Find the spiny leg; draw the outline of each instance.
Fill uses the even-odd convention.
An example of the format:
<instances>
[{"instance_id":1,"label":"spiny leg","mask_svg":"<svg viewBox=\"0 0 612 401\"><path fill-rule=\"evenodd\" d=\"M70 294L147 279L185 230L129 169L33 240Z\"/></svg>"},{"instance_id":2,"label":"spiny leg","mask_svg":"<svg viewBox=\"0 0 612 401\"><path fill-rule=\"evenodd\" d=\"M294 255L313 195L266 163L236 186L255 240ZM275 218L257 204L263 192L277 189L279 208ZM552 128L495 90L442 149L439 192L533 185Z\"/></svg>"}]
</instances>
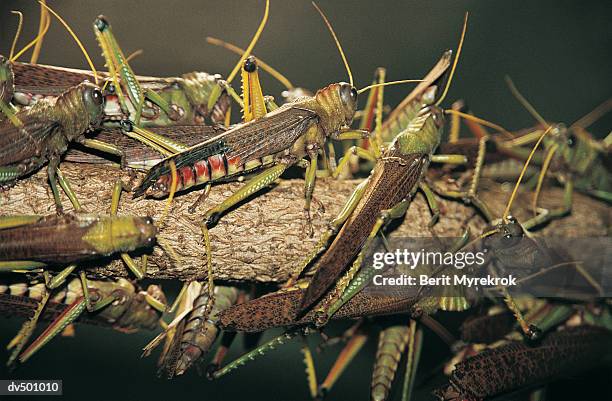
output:
<instances>
[{"instance_id":1,"label":"spiny leg","mask_svg":"<svg viewBox=\"0 0 612 401\"><path fill-rule=\"evenodd\" d=\"M288 166L288 164L280 163L269 168L258 174L250 180L242 187L230 196L220 204L208 210L204 217L204 224L209 228L215 225L218 221L221 215L229 209L264 188L271 184L282 175Z\"/></svg>"},{"instance_id":2,"label":"spiny leg","mask_svg":"<svg viewBox=\"0 0 612 401\"><path fill-rule=\"evenodd\" d=\"M43 273L46 285L42 287L42 291L41 298L37 305L32 318L24 323L17 334L7 346L7 350L12 350L11 354L7 362L7 366L12 366L17 359L23 348L29 340L35 329L38 321L50 296L51 292L48 288L49 275L47 273Z\"/></svg>"},{"instance_id":3,"label":"spiny leg","mask_svg":"<svg viewBox=\"0 0 612 401\"><path fill-rule=\"evenodd\" d=\"M303 355L304 359L303 359L306 369L307 381L310 394L313 399L317 397L317 380L313 357L310 348L306 339L305 335L301 335L302 342L301 351Z\"/></svg>"},{"instance_id":4,"label":"spiny leg","mask_svg":"<svg viewBox=\"0 0 612 401\"><path fill-rule=\"evenodd\" d=\"M363 330L358 330L349 339L349 340L336 359L328 374L321 385L319 386L318 395L321 398L325 397L355 357L363 347L367 340L368 336Z\"/></svg>"},{"instance_id":5,"label":"spiny leg","mask_svg":"<svg viewBox=\"0 0 612 401\"><path fill-rule=\"evenodd\" d=\"M390 209L381 211L380 215L373 227L360 252L353 264L348 271L338 282L326 297L323 303L316 311L315 326L320 327L326 324L330 317L345 303L351 298L344 299L343 295L359 271L368 249L379 230L391 220L399 218L405 214L411 202L410 200L403 200Z\"/></svg>"},{"instance_id":6,"label":"spiny leg","mask_svg":"<svg viewBox=\"0 0 612 401\"><path fill-rule=\"evenodd\" d=\"M486 144L490 137L483 137L479 139L478 153L470 186L467 192L461 191L447 191L439 189L433 189L440 195L456 199L462 199L465 203L474 205L482 214L488 222L492 221L492 215L489 209L485 203L481 201L477 194L477 190L479 183L486 154ZM457 156L458 155L434 155L431 160L446 163L450 163L457 162L457 164L463 164Z\"/></svg>"},{"instance_id":7,"label":"spiny leg","mask_svg":"<svg viewBox=\"0 0 612 401\"><path fill-rule=\"evenodd\" d=\"M138 267L133 259L126 253L121 253L120 255L122 259L127 266L130 271L134 274L137 279L142 279L146 274L146 258L143 258L143 264L142 269ZM110 211L111 216L116 216L118 209L121 193L123 190L123 182L119 179L114 185L113 189L112 196Z\"/></svg>"},{"instance_id":8,"label":"spiny leg","mask_svg":"<svg viewBox=\"0 0 612 401\"><path fill-rule=\"evenodd\" d=\"M39 350L58 334L62 332L66 326L67 326L80 316L87 306L84 297L79 297L62 312L55 321L53 321L37 339L19 356L19 362L24 363Z\"/></svg>"},{"instance_id":9,"label":"spiny leg","mask_svg":"<svg viewBox=\"0 0 612 401\"><path fill-rule=\"evenodd\" d=\"M306 329L298 328L286 332L274 338L255 349L243 355L211 374L212 379L217 379L236 369L250 361L252 361L270 351L292 339L299 334L307 334Z\"/></svg>"},{"instance_id":10,"label":"spiny leg","mask_svg":"<svg viewBox=\"0 0 612 401\"><path fill-rule=\"evenodd\" d=\"M301 265L299 269L295 270L289 278L285 286L286 287L291 287L306 268L316 257L328 247L331 237L335 235L357 206L362 197L369 180L365 180L357 186L336 218L329 223L329 228L322 235L319 241L315 246L312 252Z\"/></svg>"},{"instance_id":11,"label":"spiny leg","mask_svg":"<svg viewBox=\"0 0 612 401\"><path fill-rule=\"evenodd\" d=\"M410 401L411 396L421 352L423 337L422 329L418 325L416 321L412 320L410 322L410 330L408 346L408 352L406 360L406 367L403 386L402 389L402 401Z\"/></svg>"}]
</instances>

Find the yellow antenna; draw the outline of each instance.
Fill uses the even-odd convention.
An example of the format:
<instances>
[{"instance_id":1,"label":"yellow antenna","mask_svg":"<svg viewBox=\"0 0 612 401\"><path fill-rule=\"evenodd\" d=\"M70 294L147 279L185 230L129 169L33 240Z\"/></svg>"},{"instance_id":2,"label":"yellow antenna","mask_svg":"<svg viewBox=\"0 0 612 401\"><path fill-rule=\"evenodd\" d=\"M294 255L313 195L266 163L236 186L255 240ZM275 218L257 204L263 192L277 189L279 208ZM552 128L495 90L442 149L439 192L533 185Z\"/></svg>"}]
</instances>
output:
<instances>
[{"instance_id":1,"label":"yellow antenna","mask_svg":"<svg viewBox=\"0 0 612 401\"><path fill-rule=\"evenodd\" d=\"M406 80L402 80L392 81L382 83L372 84L358 90L357 93L360 94L364 92L373 88L399 84L410 83L423 82L423 80L419 80L407 79Z\"/></svg>"},{"instance_id":2,"label":"yellow antenna","mask_svg":"<svg viewBox=\"0 0 612 401\"><path fill-rule=\"evenodd\" d=\"M514 135L507 130L503 127L499 125L484 119L474 116L470 114L464 113L458 110L450 109L446 109L444 113L458 116L463 118L469 120L496 130L510 137L510 138L514 138Z\"/></svg>"},{"instance_id":3,"label":"yellow antenna","mask_svg":"<svg viewBox=\"0 0 612 401\"><path fill-rule=\"evenodd\" d=\"M506 82L510 90L513 95L537 121L545 127L549 126L548 122L539 114L536 110L519 91L509 76L505 76Z\"/></svg>"},{"instance_id":4,"label":"yellow antenna","mask_svg":"<svg viewBox=\"0 0 612 401\"><path fill-rule=\"evenodd\" d=\"M541 168L541 172L539 177L534 195L532 202L532 207L534 215L537 215L537 205L542 186L548 169L554 155L558 149L558 145L554 144L550 149L545 158Z\"/></svg>"},{"instance_id":5,"label":"yellow antenna","mask_svg":"<svg viewBox=\"0 0 612 401\"><path fill-rule=\"evenodd\" d=\"M250 54L258 40L267 22L269 13L269 0L266 0L266 6L263 18L257 30L245 52L242 55L227 79L228 85L233 79L241 68L243 63Z\"/></svg>"},{"instance_id":6,"label":"yellow antenna","mask_svg":"<svg viewBox=\"0 0 612 401\"><path fill-rule=\"evenodd\" d=\"M45 26L42 32L41 32L30 42L21 50L15 55L11 58L10 59L11 63L16 61L27 51L33 46L39 42L46 34L50 26L50 19L46 19Z\"/></svg>"},{"instance_id":7,"label":"yellow antenna","mask_svg":"<svg viewBox=\"0 0 612 401\"><path fill-rule=\"evenodd\" d=\"M469 14L470 13L466 12L464 18L464 22L462 31L457 51L449 77L448 81L444 90L440 98L435 104L435 106L439 106L442 102L447 94L454 75L457 64L461 53L464 40L467 28L467 25Z\"/></svg>"},{"instance_id":8,"label":"yellow antenna","mask_svg":"<svg viewBox=\"0 0 612 401\"><path fill-rule=\"evenodd\" d=\"M518 190L519 186L526 171L530 162L538 147L546 135L551 131L552 127L550 125L546 130L540 137L534 146L527 159L525 163L518 179L516 183L508 203L506 207L502 216L503 221L507 223L507 218L509 214L511 206L514 200Z\"/></svg>"},{"instance_id":9,"label":"yellow antenna","mask_svg":"<svg viewBox=\"0 0 612 401\"><path fill-rule=\"evenodd\" d=\"M18 26L12 43L9 56L10 61L13 57L16 45L22 30L23 22L23 14L19 11L14 11L14 10L10 12L18 16Z\"/></svg>"},{"instance_id":10,"label":"yellow antenna","mask_svg":"<svg viewBox=\"0 0 612 401\"><path fill-rule=\"evenodd\" d=\"M66 29L75 41L81 50L85 57L87 61L94 76L95 84L98 85L98 77L97 72L89 55L83 45L74 32L64 19L52 9L41 1L38 0L38 3L56 17L58 20Z\"/></svg>"},{"instance_id":11,"label":"yellow antenna","mask_svg":"<svg viewBox=\"0 0 612 401\"><path fill-rule=\"evenodd\" d=\"M36 44L33 51L30 61L30 63L35 64L37 63L46 31L45 26L47 25L49 18L49 13L46 8L40 6L40 15L38 35L40 36L40 40ZM46 4L46 0L40 0L45 4ZM45 34L42 33L45 32Z\"/></svg>"},{"instance_id":12,"label":"yellow antenna","mask_svg":"<svg viewBox=\"0 0 612 401\"><path fill-rule=\"evenodd\" d=\"M277 80L289 90L294 88L294 86L284 75L274 68L262 60L260 58L256 57L257 62L259 67L265 71ZM224 41L220 39L208 36L206 39L207 43L217 46L222 47L232 52L240 55L245 54L245 50L231 43Z\"/></svg>"},{"instance_id":13,"label":"yellow antenna","mask_svg":"<svg viewBox=\"0 0 612 401\"><path fill-rule=\"evenodd\" d=\"M335 32L334 31L329 21L323 12L313 0L312 4L319 13L324 21L333 38L340 53L346 69L349 77L349 85L354 86L352 73L349 65L340 43Z\"/></svg>"}]
</instances>

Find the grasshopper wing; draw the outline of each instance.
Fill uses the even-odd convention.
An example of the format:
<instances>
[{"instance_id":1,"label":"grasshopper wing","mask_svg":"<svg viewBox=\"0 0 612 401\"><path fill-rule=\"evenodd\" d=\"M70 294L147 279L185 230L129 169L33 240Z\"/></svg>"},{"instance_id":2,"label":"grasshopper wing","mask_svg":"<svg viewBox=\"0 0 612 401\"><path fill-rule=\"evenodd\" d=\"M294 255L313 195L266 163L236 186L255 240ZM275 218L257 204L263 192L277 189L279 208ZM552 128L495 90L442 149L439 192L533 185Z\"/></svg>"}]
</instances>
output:
<instances>
[{"instance_id":1,"label":"grasshopper wing","mask_svg":"<svg viewBox=\"0 0 612 401\"><path fill-rule=\"evenodd\" d=\"M170 173L170 162L174 162L177 168L192 166L197 162L216 155L223 155L227 159L239 160L237 165L242 165L251 160L274 154L290 148L293 144L318 118L317 114L310 110L290 106L280 108L257 120L240 125L202 143L191 147L185 151L167 158L152 168L135 191L134 197L140 196L161 177Z\"/></svg>"},{"instance_id":2,"label":"grasshopper wing","mask_svg":"<svg viewBox=\"0 0 612 401\"><path fill-rule=\"evenodd\" d=\"M23 118L19 116L23 125L20 127L13 125L8 119L0 121L0 166L5 166L20 162L30 157L36 156L40 156L38 150L44 148L43 144L47 138L51 136L60 127L58 123L53 121L46 121L36 118Z\"/></svg>"}]
</instances>

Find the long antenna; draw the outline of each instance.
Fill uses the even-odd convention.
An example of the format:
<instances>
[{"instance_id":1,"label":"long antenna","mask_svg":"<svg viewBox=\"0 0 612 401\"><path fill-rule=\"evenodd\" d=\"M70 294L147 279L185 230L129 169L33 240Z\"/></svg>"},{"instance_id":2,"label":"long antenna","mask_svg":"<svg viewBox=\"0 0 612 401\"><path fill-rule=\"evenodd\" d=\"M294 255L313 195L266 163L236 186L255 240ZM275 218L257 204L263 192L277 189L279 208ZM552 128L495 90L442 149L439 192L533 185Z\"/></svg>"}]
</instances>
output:
<instances>
[{"instance_id":1,"label":"long antenna","mask_svg":"<svg viewBox=\"0 0 612 401\"><path fill-rule=\"evenodd\" d=\"M340 53L346 69L349 77L349 85L354 86L352 73L349 65L340 43L335 32L334 31L329 21L323 12L313 0L312 4L319 13L324 21L333 38Z\"/></svg>"},{"instance_id":2,"label":"long antenna","mask_svg":"<svg viewBox=\"0 0 612 401\"><path fill-rule=\"evenodd\" d=\"M412 79L405 79L407 80L403 80L391 81L382 83L372 84L358 90L357 93L360 94L364 92L373 88L385 86L409 83L423 82L423 80L419 79L416 80Z\"/></svg>"},{"instance_id":3,"label":"long antenna","mask_svg":"<svg viewBox=\"0 0 612 401\"><path fill-rule=\"evenodd\" d=\"M540 137L534 146L527 159L524 165L520 175L516 183L508 203L506 207L502 216L502 220L506 221L509 214L511 206L516 196L519 186L526 171L530 162L538 147L544 138L551 130L553 126L549 126L545 131Z\"/></svg>"},{"instance_id":4,"label":"long antenna","mask_svg":"<svg viewBox=\"0 0 612 401\"><path fill-rule=\"evenodd\" d=\"M505 80L510 90L513 95L537 121L545 127L549 126L548 122L544 119L519 91L512 80L509 76L505 76Z\"/></svg>"},{"instance_id":5,"label":"long antenna","mask_svg":"<svg viewBox=\"0 0 612 401\"><path fill-rule=\"evenodd\" d=\"M47 18L45 22L45 25L43 31L38 33L38 35L30 42L16 54L12 57L10 59L11 63L16 61L27 51L33 46L43 39L47 32L50 26L50 22L51 22L49 18Z\"/></svg>"},{"instance_id":6,"label":"long antenna","mask_svg":"<svg viewBox=\"0 0 612 401\"><path fill-rule=\"evenodd\" d=\"M464 18L464 22L462 31L457 51L446 86L439 100L435 104L437 107L441 104L447 94L454 75L455 71L461 52L467 28L467 24L469 15L469 12L466 12Z\"/></svg>"},{"instance_id":7,"label":"long antenna","mask_svg":"<svg viewBox=\"0 0 612 401\"><path fill-rule=\"evenodd\" d=\"M36 44L33 51L30 61L30 63L35 64L37 63L40 53L45 34L41 33L46 32L45 25L46 27L49 19L50 19L48 10L41 6L40 9L40 13L39 28L38 33L41 37L39 41ZM46 4L46 0L40 0L45 4Z\"/></svg>"},{"instance_id":8,"label":"long antenna","mask_svg":"<svg viewBox=\"0 0 612 401\"><path fill-rule=\"evenodd\" d=\"M9 55L9 60L13 58L14 53L16 45L22 30L23 24L23 15L20 11L16 11L14 10L10 12L18 16L18 26L12 43Z\"/></svg>"},{"instance_id":9,"label":"long antenna","mask_svg":"<svg viewBox=\"0 0 612 401\"><path fill-rule=\"evenodd\" d=\"M250 54L258 40L267 22L269 13L269 0L266 0L266 5L263 18L257 30L245 52L244 52L232 71L226 80L229 85L240 69L242 67L243 63Z\"/></svg>"},{"instance_id":10,"label":"long antenna","mask_svg":"<svg viewBox=\"0 0 612 401\"><path fill-rule=\"evenodd\" d=\"M42 2L38 0L38 3L56 17L59 21L66 29L75 41L81 50L85 57L89 65L91 70L94 75L94 79L97 86L98 84L98 75L94 65L90 57L85 48L77 36L71 28L62 17L47 5Z\"/></svg>"},{"instance_id":11,"label":"long antenna","mask_svg":"<svg viewBox=\"0 0 612 401\"><path fill-rule=\"evenodd\" d=\"M257 62L259 67L268 73L277 80L289 90L294 88L294 85L284 75L274 68L262 60L258 57L256 57ZM217 38L208 36L206 39L207 43L217 46L219 46L239 55L245 54L245 50L231 43L222 40Z\"/></svg>"}]
</instances>

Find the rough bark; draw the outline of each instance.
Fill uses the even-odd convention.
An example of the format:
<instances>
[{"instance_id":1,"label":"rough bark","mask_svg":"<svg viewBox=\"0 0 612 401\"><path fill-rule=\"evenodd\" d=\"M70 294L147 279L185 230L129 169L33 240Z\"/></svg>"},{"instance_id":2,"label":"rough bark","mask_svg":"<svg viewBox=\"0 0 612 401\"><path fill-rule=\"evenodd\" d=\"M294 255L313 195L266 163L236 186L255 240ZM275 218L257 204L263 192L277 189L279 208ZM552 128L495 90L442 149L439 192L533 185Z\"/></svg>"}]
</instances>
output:
<instances>
[{"instance_id":1,"label":"rough bark","mask_svg":"<svg viewBox=\"0 0 612 401\"><path fill-rule=\"evenodd\" d=\"M212 242L214 273L216 279L276 282L285 280L314 246L329 220L335 216L359 180L341 181L329 179L318 179L314 196L326 207L322 214L313 202L313 222L315 233L313 238L306 237L303 213L303 180L292 180L282 180L274 187L225 215L210 232ZM194 191L177 196L172 204L168 217L161 228L158 237L174 249L179 258L175 260L156 245L149 260L147 274L149 278L190 280L206 278L205 253L199 222L204 211L223 200L243 184L231 183L213 187L210 197L201 204L196 213L190 214L186 209L199 197L200 191ZM116 169L64 163L61 168L88 213L108 214L111 198L111 189L117 178L133 185L139 179ZM577 194L571 215L547 226L540 233L566 237L582 237L608 235L611 211L607 205ZM56 212L45 172L41 171L0 194L0 214L48 214ZM439 199L442 215L434 230L438 236L459 236L467 220L475 233L483 229L484 222L470 207L456 201ZM390 236L431 236L427 224L431 215L423 196L418 194L410 207L406 217ZM124 192L119 209L119 214L149 215L159 222L166 200L134 199ZM480 192L496 216L501 215L510 193L500 185L492 185ZM95 278L130 276L121 260L114 260L110 264L89 266L90 275ZM562 198L562 190L550 187L541 195L541 204L545 206L559 205ZM530 199L525 193L518 197L513 210L519 218L525 218ZM65 211L73 210L68 200L64 199Z\"/></svg>"}]
</instances>

